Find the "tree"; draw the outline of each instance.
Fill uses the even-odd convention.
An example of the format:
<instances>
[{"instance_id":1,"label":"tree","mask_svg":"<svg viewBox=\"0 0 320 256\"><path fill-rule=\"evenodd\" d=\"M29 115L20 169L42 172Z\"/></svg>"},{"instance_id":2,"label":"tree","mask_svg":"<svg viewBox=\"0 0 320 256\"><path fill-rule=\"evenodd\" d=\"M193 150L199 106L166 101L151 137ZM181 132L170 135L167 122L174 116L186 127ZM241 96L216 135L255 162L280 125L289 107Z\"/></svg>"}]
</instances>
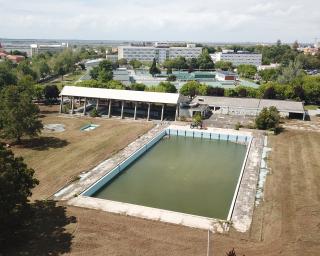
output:
<instances>
[{"instance_id":1,"label":"tree","mask_svg":"<svg viewBox=\"0 0 320 256\"><path fill-rule=\"evenodd\" d=\"M130 88L131 90L140 91L145 91L146 89L146 85L141 83L134 83L132 84L131 84Z\"/></svg>"},{"instance_id":2,"label":"tree","mask_svg":"<svg viewBox=\"0 0 320 256\"><path fill-rule=\"evenodd\" d=\"M256 117L255 122L257 128L263 130L274 130L274 131L279 127L280 117L279 113L276 107L272 106L268 108L266 108L266 107L262 109L258 116Z\"/></svg>"},{"instance_id":3,"label":"tree","mask_svg":"<svg viewBox=\"0 0 320 256\"><path fill-rule=\"evenodd\" d=\"M207 95L208 86L204 84L200 84L199 82L195 81L190 81L186 83L180 88L180 93L183 95L191 97L193 97L196 95Z\"/></svg>"},{"instance_id":4,"label":"tree","mask_svg":"<svg viewBox=\"0 0 320 256\"><path fill-rule=\"evenodd\" d=\"M225 92L224 88L220 87L215 87L209 86L207 91L207 95L210 96L224 96L224 90Z\"/></svg>"},{"instance_id":5,"label":"tree","mask_svg":"<svg viewBox=\"0 0 320 256\"><path fill-rule=\"evenodd\" d=\"M177 77L176 76L171 74L172 75L170 75L167 77L167 81L176 81Z\"/></svg>"},{"instance_id":6,"label":"tree","mask_svg":"<svg viewBox=\"0 0 320 256\"><path fill-rule=\"evenodd\" d=\"M278 78L278 82L282 84L288 84L298 77L302 76L306 75L305 74L302 68L302 63L298 60L294 60L296 61L291 61L288 66L288 67L283 68L282 73Z\"/></svg>"},{"instance_id":7,"label":"tree","mask_svg":"<svg viewBox=\"0 0 320 256\"><path fill-rule=\"evenodd\" d=\"M128 63L127 59L123 58L118 60L118 64L122 66L125 65L129 64Z\"/></svg>"},{"instance_id":8,"label":"tree","mask_svg":"<svg viewBox=\"0 0 320 256\"><path fill-rule=\"evenodd\" d=\"M200 113L199 112L197 113L193 116L193 121L196 126L202 126L202 117Z\"/></svg>"},{"instance_id":9,"label":"tree","mask_svg":"<svg viewBox=\"0 0 320 256\"><path fill-rule=\"evenodd\" d=\"M25 61L20 62L17 67L17 73L19 77L28 75L32 77L34 79L32 80L37 80L38 75L37 74L34 70L32 70L31 66L28 60L23 60Z\"/></svg>"},{"instance_id":10,"label":"tree","mask_svg":"<svg viewBox=\"0 0 320 256\"><path fill-rule=\"evenodd\" d=\"M0 246L2 242L1 236L2 238L9 233L13 233L17 225L20 224L23 218L22 214L28 202L28 199L32 194L31 190L40 182L34 178L34 170L27 167L22 158L16 158L11 151L5 148L3 144L0 143L0 209L1 207L0 216Z\"/></svg>"},{"instance_id":11,"label":"tree","mask_svg":"<svg viewBox=\"0 0 320 256\"><path fill-rule=\"evenodd\" d=\"M250 79L254 78L255 74L256 74L257 70L256 66L252 65L242 64L237 67L237 71L241 77L252 78Z\"/></svg>"},{"instance_id":12,"label":"tree","mask_svg":"<svg viewBox=\"0 0 320 256\"><path fill-rule=\"evenodd\" d=\"M207 49L203 49L203 50L202 54L198 56L197 63L198 64L197 66L201 69L206 69L204 70L212 69L214 68L214 64L211 58Z\"/></svg>"},{"instance_id":13,"label":"tree","mask_svg":"<svg viewBox=\"0 0 320 256\"><path fill-rule=\"evenodd\" d=\"M171 84L173 83L167 82L162 82L156 87L158 87L158 91L160 92L175 93L177 92L177 90L175 86L176 85Z\"/></svg>"},{"instance_id":14,"label":"tree","mask_svg":"<svg viewBox=\"0 0 320 256\"><path fill-rule=\"evenodd\" d=\"M215 68L218 69L224 70L225 71L232 70L233 66L231 62L225 61L217 61L215 64Z\"/></svg>"},{"instance_id":15,"label":"tree","mask_svg":"<svg viewBox=\"0 0 320 256\"><path fill-rule=\"evenodd\" d=\"M157 74L160 74L161 72L159 68L157 66L155 58L154 57L153 62L149 70L149 73L153 76Z\"/></svg>"},{"instance_id":16,"label":"tree","mask_svg":"<svg viewBox=\"0 0 320 256\"><path fill-rule=\"evenodd\" d=\"M75 64L79 59L79 55L75 55L71 49L66 49L55 57L53 60L53 69L56 74L60 75L62 79L64 75L75 70Z\"/></svg>"},{"instance_id":17,"label":"tree","mask_svg":"<svg viewBox=\"0 0 320 256\"><path fill-rule=\"evenodd\" d=\"M297 40L295 40L292 46L292 49L296 51L298 50L299 46L299 44Z\"/></svg>"},{"instance_id":18,"label":"tree","mask_svg":"<svg viewBox=\"0 0 320 256\"><path fill-rule=\"evenodd\" d=\"M276 68L269 68L271 69L260 70L259 73L260 76L263 81L267 82L272 81L276 81L280 73L280 69Z\"/></svg>"},{"instance_id":19,"label":"tree","mask_svg":"<svg viewBox=\"0 0 320 256\"><path fill-rule=\"evenodd\" d=\"M129 64L134 68L132 69L137 69L141 67L142 66L142 62L138 60L134 59L130 61Z\"/></svg>"},{"instance_id":20,"label":"tree","mask_svg":"<svg viewBox=\"0 0 320 256\"><path fill-rule=\"evenodd\" d=\"M13 71L13 68L11 63L7 62L0 62L0 90L4 87L8 85L13 85L17 83L17 79L16 75Z\"/></svg>"},{"instance_id":21,"label":"tree","mask_svg":"<svg viewBox=\"0 0 320 256\"><path fill-rule=\"evenodd\" d=\"M26 135L32 137L37 136L40 132L43 127L42 123L39 119L39 110L38 106L32 103L32 96L29 91L17 86L11 85L2 90L0 97L0 137L8 139L15 139L17 143L20 143L22 136Z\"/></svg>"},{"instance_id":22,"label":"tree","mask_svg":"<svg viewBox=\"0 0 320 256\"><path fill-rule=\"evenodd\" d=\"M107 82L113 79L113 64L108 60L104 60L100 62L98 66L91 69L90 71L90 75L92 79L97 80L103 82Z\"/></svg>"},{"instance_id":23,"label":"tree","mask_svg":"<svg viewBox=\"0 0 320 256\"><path fill-rule=\"evenodd\" d=\"M45 99L50 101L55 100L58 98L60 93L58 87L55 85L46 85L43 90Z\"/></svg>"},{"instance_id":24,"label":"tree","mask_svg":"<svg viewBox=\"0 0 320 256\"><path fill-rule=\"evenodd\" d=\"M274 86L268 86L265 90L263 94L263 98L266 99L276 99L276 92Z\"/></svg>"}]
</instances>

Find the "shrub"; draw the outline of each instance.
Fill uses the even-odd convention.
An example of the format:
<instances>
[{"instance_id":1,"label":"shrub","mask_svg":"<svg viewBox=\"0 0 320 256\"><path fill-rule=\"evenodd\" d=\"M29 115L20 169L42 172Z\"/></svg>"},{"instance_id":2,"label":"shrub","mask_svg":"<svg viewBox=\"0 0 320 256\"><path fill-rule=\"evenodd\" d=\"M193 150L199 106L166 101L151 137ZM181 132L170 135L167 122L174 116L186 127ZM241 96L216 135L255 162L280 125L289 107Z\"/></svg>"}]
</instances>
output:
<instances>
[{"instance_id":1,"label":"shrub","mask_svg":"<svg viewBox=\"0 0 320 256\"><path fill-rule=\"evenodd\" d=\"M96 108L92 109L92 111L90 112L90 116L93 117L99 117L100 116Z\"/></svg>"},{"instance_id":2,"label":"shrub","mask_svg":"<svg viewBox=\"0 0 320 256\"><path fill-rule=\"evenodd\" d=\"M255 120L256 127L259 129L264 130L271 130L275 131L279 128L280 116L278 111L276 107L272 107L268 108L263 108Z\"/></svg>"}]
</instances>

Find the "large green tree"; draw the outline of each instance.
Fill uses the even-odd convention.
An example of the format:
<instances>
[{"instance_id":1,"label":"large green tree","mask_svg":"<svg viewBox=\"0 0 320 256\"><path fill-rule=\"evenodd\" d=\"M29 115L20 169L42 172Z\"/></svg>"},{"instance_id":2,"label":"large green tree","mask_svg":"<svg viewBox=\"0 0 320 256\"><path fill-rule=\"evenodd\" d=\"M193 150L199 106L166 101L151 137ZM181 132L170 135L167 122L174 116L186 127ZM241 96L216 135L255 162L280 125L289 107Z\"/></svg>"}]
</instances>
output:
<instances>
[{"instance_id":1,"label":"large green tree","mask_svg":"<svg viewBox=\"0 0 320 256\"><path fill-rule=\"evenodd\" d=\"M16 158L11 151L5 148L3 144L0 143L0 214L0 246L4 241L6 235L14 233L15 227L23 221L23 216L22 214L28 203L28 199L32 194L31 190L40 182L32 176L34 176L34 170L28 168L21 157Z\"/></svg>"},{"instance_id":2,"label":"large green tree","mask_svg":"<svg viewBox=\"0 0 320 256\"><path fill-rule=\"evenodd\" d=\"M180 93L183 95L191 97L193 97L197 95L207 95L208 87L207 85L199 83L200 82L194 81L190 81L186 83L180 88Z\"/></svg>"},{"instance_id":3,"label":"large green tree","mask_svg":"<svg viewBox=\"0 0 320 256\"><path fill-rule=\"evenodd\" d=\"M17 143L20 143L22 137L26 135L32 137L37 136L40 132L43 127L42 123L39 119L39 107L32 102L32 95L29 90L25 89L20 86L11 85L6 87L1 91L0 98L0 137L8 139L15 139Z\"/></svg>"},{"instance_id":4,"label":"large green tree","mask_svg":"<svg viewBox=\"0 0 320 256\"><path fill-rule=\"evenodd\" d=\"M11 63L7 62L0 62L0 91L4 86L16 84L17 82L17 77L15 73L13 71L14 69Z\"/></svg>"},{"instance_id":5,"label":"large green tree","mask_svg":"<svg viewBox=\"0 0 320 256\"><path fill-rule=\"evenodd\" d=\"M253 79L257 71L257 70L256 66L247 64L242 64L238 66L237 69L238 74L242 77Z\"/></svg>"},{"instance_id":6,"label":"large green tree","mask_svg":"<svg viewBox=\"0 0 320 256\"><path fill-rule=\"evenodd\" d=\"M231 62L225 61L217 61L215 64L215 68L218 69L224 70L225 71L232 70L233 66Z\"/></svg>"},{"instance_id":7,"label":"large green tree","mask_svg":"<svg viewBox=\"0 0 320 256\"><path fill-rule=\"evenodd\" d=\"M279 113L277 109L277 108L272 106L272 107L267 108L263 108L257 117L256 116L255 123L257 128L263 130L275 130L279 127L280 117Z\"/></svg>"},{"instance_id":8,"label":"large green tree","mask_svg":"<svg viewBox=\"0 0 320 256\"><path fill-rule=\"evenodd\" d=\"M90 74L91 78L102 82L107 82L113 79L113 64L108 60L104 60L100 62L98 66L91 69Z\"/></svg>"}]
</instances>

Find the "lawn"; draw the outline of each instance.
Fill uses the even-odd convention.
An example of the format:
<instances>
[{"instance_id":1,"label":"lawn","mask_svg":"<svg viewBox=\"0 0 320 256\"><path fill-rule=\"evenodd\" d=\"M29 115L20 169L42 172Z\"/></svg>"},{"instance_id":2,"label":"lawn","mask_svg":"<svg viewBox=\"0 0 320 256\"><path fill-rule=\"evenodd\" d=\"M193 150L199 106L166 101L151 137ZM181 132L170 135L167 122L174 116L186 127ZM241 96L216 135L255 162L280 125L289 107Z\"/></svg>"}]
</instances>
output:
<instances>
[{"instance_id":1,"label":"lawn","mask_svg":"<svg viewBox=\"0 0 320 256\"><path fill-rule=\"evenodd\" d=\"M43 132L39 138L23 141L23 145L13 147L13 150L16 155L23 157L28 165L36 171L36 177L40 180L40 184L33 190L34 194L33 199L43 199L49 197L60 188L69 182L77 178L78 174L82 172L90 169L120 150L150 129L153 124L145 122L136 122L112 119L111 120L86 118L75 118L59 116L56 112L52 113L52 110L57 110L57 106L42 108L43 115L42 120L44 124L61 124L65 125L65 131L60 133ZM93 131L87 132L83 132L79 129L90 122L101 125Z\"/></svg>"},{"instance_id":2,"label":"lawn","mask_svg":"<svg viewBox=\"0 0 320 256\"><path fill-rule=\"evenodd\" d=\"M320 106L316 105L306 105L303 107L307 110L316 110L320 108Z\"/></svg>"}]
</instances>

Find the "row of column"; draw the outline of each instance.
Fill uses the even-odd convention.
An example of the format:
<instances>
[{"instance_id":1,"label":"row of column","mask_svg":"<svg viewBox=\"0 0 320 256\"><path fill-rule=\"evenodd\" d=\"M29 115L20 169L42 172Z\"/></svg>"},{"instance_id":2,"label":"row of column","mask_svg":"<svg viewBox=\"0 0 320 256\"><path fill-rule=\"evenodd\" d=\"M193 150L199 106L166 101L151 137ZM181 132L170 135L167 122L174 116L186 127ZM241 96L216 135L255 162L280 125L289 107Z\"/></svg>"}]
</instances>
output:
<instances>
[{"instance_id":1,"label":"row of column","mask_svg":"<svg viewBox=\"0 0 320 256\"><path fill-rule=\"evenodd\" d=\"M112 101L110 98L108 105L108 118L110 118L111 117ZM121 119L125 118L124 117L124 107L125 101L122 101L121 104ZM137 116L137 108L138 102L135 102L134 107L134 120L136 120ZM150 117L151 103L148 103L147 118L148 122L150 119ZM85 115L86 113L87 102L87 98L84 98L83 114ZM74 97L72 97L71 100L71 114L74 114ZM163 121L164 117L164 112L165 104L162 104L161 115L161 121ZM60 113L64 112L63 111L62 106L63 108L63 96L61 96L60 107ZM175 116L175 119L176 121L179 114L179 108L177 104ZM96 102L96 110L98 110L99 106L99 99L97 99Z\"/></svg>"}]
</instances>

